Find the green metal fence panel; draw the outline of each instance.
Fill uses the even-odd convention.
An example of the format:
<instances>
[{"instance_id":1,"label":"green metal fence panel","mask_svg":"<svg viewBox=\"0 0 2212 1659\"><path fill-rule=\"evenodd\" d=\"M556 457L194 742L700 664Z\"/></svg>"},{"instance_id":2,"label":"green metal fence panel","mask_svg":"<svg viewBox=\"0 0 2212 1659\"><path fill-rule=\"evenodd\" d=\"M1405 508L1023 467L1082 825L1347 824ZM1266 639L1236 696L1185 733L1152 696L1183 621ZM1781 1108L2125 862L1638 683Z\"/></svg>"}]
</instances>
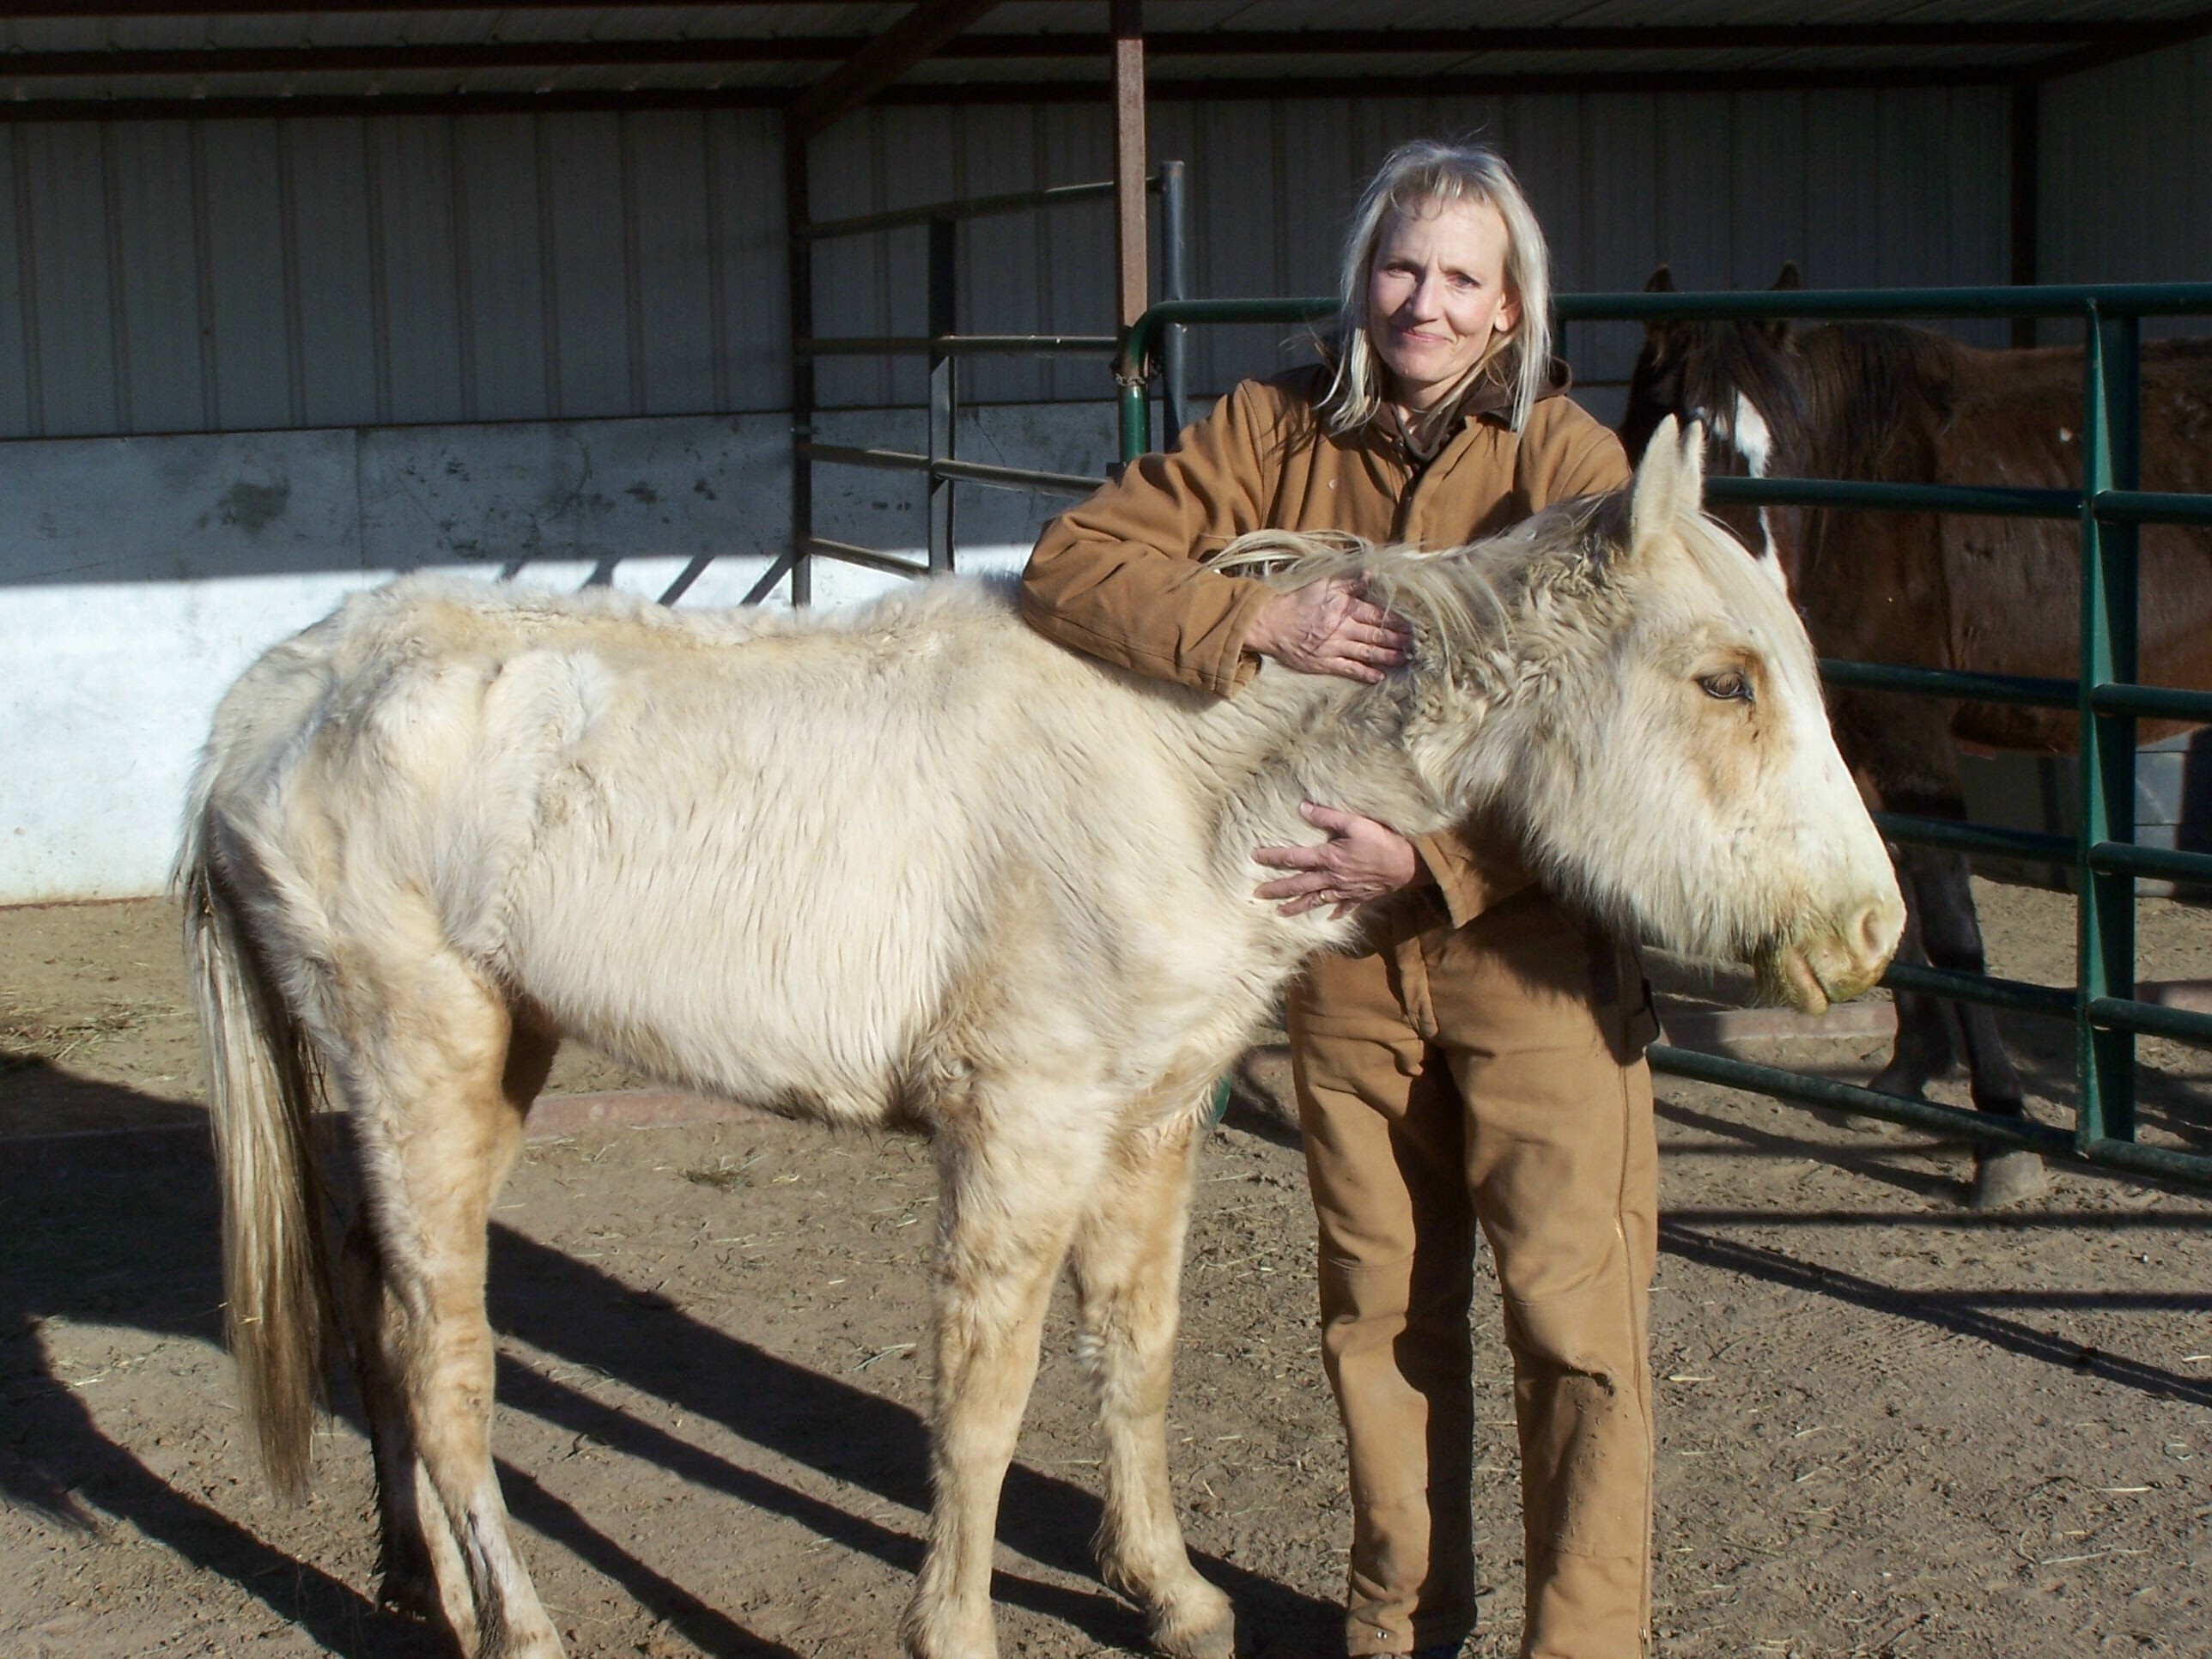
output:
<instances>
[{"instance_id":1,"label":"green metal fence panel","mask_svg":"<svg viewBox=\"0 0 2212 1659\"><path fill-rule=\"evenodd\" d=\"M1650 1062L1661 1072L2148 1175L2212 1184L2212 1156L2142 1145L2136 1139L2135 1039L2139 1033L2212 1046L2212 1016L2135 1000L2135 881L2145 876L2212 887L2212 855L2134 844L2134 757L2138 719L2212 723L2212 692L2136 685L2138 527L2146 524L2212 526L2212 496L2140 489L2140 319L2148 316L2212 315L2212 283L2004 288L1567 295L1553 303L1559 321L2078 317L2085 325L2083 476L2078 490L1778 478L1710 478L1709 499L1765 506L2076 520L2081 540L2081 674L2074 681L1824 659L1828 683L1862 690L2073 709L2080 719L2081 835L2073 838L1898 814L1875 815L1888 839L2074 866L2077 879L2076 984L2071 990L1907 964L1892 965L1887 986L2072 1022L2075 1031L2077 1104L2074 1131L1916 1101L1770 1066L1656 1044ZM1152 444L1148 376L1162 331L1175 325L1319 322L1337 311L1334 297L1171 301L1152 307L1126 335L1115 361L1122 463L1134 462Z\"/></svg>"}]
</instances>

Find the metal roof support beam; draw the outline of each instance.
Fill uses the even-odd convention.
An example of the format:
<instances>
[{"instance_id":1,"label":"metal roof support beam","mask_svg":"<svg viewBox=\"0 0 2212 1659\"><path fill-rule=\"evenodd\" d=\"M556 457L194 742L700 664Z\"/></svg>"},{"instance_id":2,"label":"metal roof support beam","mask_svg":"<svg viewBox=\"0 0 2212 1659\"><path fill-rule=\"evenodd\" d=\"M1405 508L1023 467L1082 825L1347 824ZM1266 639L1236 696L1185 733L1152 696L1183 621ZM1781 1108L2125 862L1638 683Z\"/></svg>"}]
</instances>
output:
<instances>
[{"instance_id":1,"label":"metal roof support beam","mask_svg":"<svg viewBox=\"0 0 2212 1659\"><path fill-rule=\"evenodd\" d=\"M2025 77L2015 67L1972 66L1962 68L1646 71L1573 74L1211 78L1188 81L1148 79L1147 101L1638 94L1662 92L1844 90L2017 84ZM495 91L352 94L77 97L0 102L0 123L576 112L589 111L787 108L792 94L781 87L558 88L542 93ZM901 105L1097 103L1108 83L1096 80L899 83L878 94L877 102Z\"/></svg>"},{"instance_id":2,"label":"metal roof support beam","mask_svg":"<svg viewBox=\"0 0 2212 1659\"><path fill-rule=\"evenodd\" d=\"M2040 82L2079 73L2197 40L2212 33L2212 9L2167 21L2131 26L2116 40L2082 46L2039 61L2027 67L2025 77Z\"/></svg>"},{"instance_id":3,"label":"metal roof support beam","mask_svg":"<svg viewBox=\"0 0 2212 1659\"><path fill-rule=\"evenodd\" d=\"M1147 222L1145 45L1142 35L1141 0L1111 0L1112 81L1115 131L1118 331L1127 332L1144 313L1149 304L1149 262L1146 241Z\"/></svg>"},{"instance_id":4,"label":"metal roof support beam","mask_svg":"<svg viewBox=\"0 0 2212 1659\"><path fill-rule=\"evenodd\" d=\"M823 80L799 95L789 106L789 131L802 141L811 138L842 116L857 109L994 8L998 0L921 0L919 3Z\"/></svg>"},{"instance_id":5,"label":"metal roof support beam","mask_svg":"<svg viewBox=\"0 0 2212 1659\"><path fill-rule=\"evenodd\" d=\"M2071 47L2120 55L2172 43L2166 32L2148 40L2138 26L2062 22L2051 24L1690 27L1183 32L1146 37L1147 58L1388 55L1478 56L1485 53L1848 48L1873 49ZM343 73L802 64L854 60L874 43L866 36L762 35L701 37L140 48L14 51L0 58L0 80L170 75ZM1097 59L1114 51L1113 37L1090 33L969 33L937 48L936 58L978 62Z\"/></svg>"}]
</instances>

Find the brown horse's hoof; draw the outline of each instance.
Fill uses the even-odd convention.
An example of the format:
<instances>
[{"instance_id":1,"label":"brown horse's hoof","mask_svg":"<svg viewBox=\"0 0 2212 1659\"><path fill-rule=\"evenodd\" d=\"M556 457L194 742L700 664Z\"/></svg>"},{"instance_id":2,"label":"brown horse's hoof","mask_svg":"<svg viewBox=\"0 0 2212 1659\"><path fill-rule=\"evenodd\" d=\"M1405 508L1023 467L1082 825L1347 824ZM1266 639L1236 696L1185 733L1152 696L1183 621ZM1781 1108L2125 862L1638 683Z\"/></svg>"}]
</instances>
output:
<instances>
[{"instance_id":1,"label":"brown horse's hoof","mask_svg":"<svg viewBox=\"0 0 2212 1659\"><path fill-rule=\"evenodd\" d=\"M2043 1194L2050 1185L2044 1161L2039 1154L2023 1149L2014 1148L1998 1152L1978 1153L1969 1205L1975 1211L1996 1211Z\"/></svg>"}]
</instances>

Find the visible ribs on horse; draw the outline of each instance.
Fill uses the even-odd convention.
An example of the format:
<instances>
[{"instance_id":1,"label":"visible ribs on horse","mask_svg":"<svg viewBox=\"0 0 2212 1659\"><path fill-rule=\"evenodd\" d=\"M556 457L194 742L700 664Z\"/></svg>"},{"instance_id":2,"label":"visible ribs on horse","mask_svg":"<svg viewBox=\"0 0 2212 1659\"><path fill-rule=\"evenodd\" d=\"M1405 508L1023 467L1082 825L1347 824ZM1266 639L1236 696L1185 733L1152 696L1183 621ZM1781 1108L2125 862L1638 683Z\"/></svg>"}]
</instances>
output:
<instances>
[{"instance_id":1,"label":"visible ribs on horse","mask_svg":"<svg viewBox=\"0 0 2212 1659\"><path fill-rule=\"evenodd\" d=\"M1416 628L1416 659L1377 686L1268 668L1227 702L1133 676L1059 648L1021 623L1005 586L949 580L838 616L679 612L605 593L559 598L455 580L411 579L363 596L260 659L225 700L196 778L180 869L223 1185L228 1334L262 1461L282 1487L303 1486L322 1344L339 1336L367 1402L379 1483L386 1594L487 1658L561 1650L511 1535L489 1450L495 1352L484 1304L487 1216L559 1039L574 1036L668 1081L794 1115L926 1132L939 1164L930 1540L902 1631L910 1654L975 1659L996 1651L989 1595L996 1505L1035 1370L1048 1290L1064 1267L1073 1279L1105 1441L1102 1571L1141 1602L1163 1652L1227 1659L1232 1609L1188 1562L1168 1486L1164 1420L1188 1188L1209 1086L1250 1040L1304 959L1357 937L1358 918L1286 917L1255 896L1257 846L1314 839L1299 803L1322 799L1423 834L1486 812L1595 923L1755 963L1773 994L1813 1007L1871 984L1894 949L1903 911L1884 851L1828 734L1810 650L1797 618L1699 510L1701 441L1662 434L1628 493L1564 504L1494 542L1449 555L1271 542L1283 585L1358 572ZM325 1094L350 1116L363 1200L341 1246L324 1250L314 1111Z\"/></svg>"}]
</instances>

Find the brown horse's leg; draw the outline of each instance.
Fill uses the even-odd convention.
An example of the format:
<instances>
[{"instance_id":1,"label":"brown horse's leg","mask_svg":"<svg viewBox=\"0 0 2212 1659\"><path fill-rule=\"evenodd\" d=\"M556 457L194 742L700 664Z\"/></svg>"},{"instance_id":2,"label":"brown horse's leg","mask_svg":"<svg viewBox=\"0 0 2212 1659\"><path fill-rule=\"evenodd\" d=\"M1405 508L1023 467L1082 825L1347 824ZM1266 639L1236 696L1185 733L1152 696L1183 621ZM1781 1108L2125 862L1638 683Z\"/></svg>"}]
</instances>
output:
<instances>
[{"instance_id":1,"label":"brown horse's leg","mask_svg":"<svg viewBox=\"0 0 2212 1659\"><path fill-rule=\"evenodd\" d=\"M1201 1120L1193 1109L1134 1133L1117 1151L1101 1198L1080 1224L1071 1257L1086 1358L1097 1391L1105 1449L1106 1510L1097 1540L1102 1577L1145 1605L1153 1644L1176 1659L1227 1659L1234 1646L1234 1613L1226 1597L1192 1568L1175 1511L1167 1469L1165 1425L1193 1158Z\"/></svg>"},{"instance_id":2,"label":"brown horse's leg","mask_svg":"<svg viewBox=\"0 0 2212 1659\"><path fill-rule=\"evenodd\" d=\"M1929 848L1916 848L1913 885L1918 903L1923 947L1932 966L1978 975L1985 970L1985 953L1966 859L1961 854ZM2024 1112L2024 1094L2021 1080L1998 1033L1993 1011L1980 1004L1956 1004L1975 1108L1987 1113L2020 1117Z\"/></svg>"},{"instance_id":3,"label":"brown horse's leg","mask_svg":"<svg viewBox=\"0 0 2212 1659\"><path fill-rule=\"evenodd\" d=\"M1926 1083L1949 1072L1954 1061L1954 1051L1943 1003L1922 993L1899 990L1893 993L1898 1024L1891 1059L1869 1085L1877 1091L1909 1098L1922 1098ZM1922 906L1916 885L1914 863L1908 848L1896 860L1900 888L1905 904L1905 922L1896 959L1911 965L1927 965L1922 931Z\"/></svg>"},{"instance_id":4,"label":"brown horse's leg","mask_svg":"<svg viewBox=\"0 0 2212 1659\"><path fill-rule=\"evenodd\" d=\"M1954 1054L1949 1022L1955 1012L1975 1108L1991 1115L2017 1118L2025 1114L2024 1090L1990 1007L1900 991L1895 994L1899 1030L1892 1060L1870 1085L1885 1092L1919 1098L1928 1080L1949 1070ZM1965 856L1931 848L1909 847L1900 852L1899 872L1907 905L1906 942L1899 953L1903 959L1968 974L1985 971L1986 957ZM1978 1209L1999 1208L2041 1194L2048 1182L2040 1155L2025 1149L1977 1147L1970 1201ZM1963 820L1963 800L1943 797L1899 803L1899 810Z\"/></svg>"},{"instance_id":5,"label":"brown horse's leg","mask_svg":"<svg viewBox=\"0 0 2212 1659\"><path fill-rule=\"evenodd\" d=\"M508 1095L511 1024L504 1003L429 937L410 938L410 918L394 915L374 960L341 963L346 1056L338 1072L352 1109L371 1233L354 1257L359 1275L374 1269L380 1297L363 1285L355 1300L373 1336L372 1422L383 1413L379 1470L395 1565L418 1575L427 1564L437 1604L460 1646L482 1659L554 1659L562 1650L512 1541L488 1446L495 1354L483 1304L489 1206L520 1148L524 1106ZM519 1069L523 1081L541 1070L526 1053Z\"/></svg>"},{"instance_id":6,"label":"brown horse's leg","mask_svg":"<svg viewBox=\"0 0 2212 1659\"><path fill-rule=\"evenodd\" d=\"M989 1589L999 1498L1037 1365L1042 1327L1051 1287L1098 1168L1081 1125L1047 1121L1055 1091L1026 1078L1018 1087L984 1104L975 1121L945 1129L939 1139L940 1211L934 1316L933 1498L928 1551L902 1627L907 1651L916 1659L992 1659L997 1651Z\"/></svg>"}]
</instances>

